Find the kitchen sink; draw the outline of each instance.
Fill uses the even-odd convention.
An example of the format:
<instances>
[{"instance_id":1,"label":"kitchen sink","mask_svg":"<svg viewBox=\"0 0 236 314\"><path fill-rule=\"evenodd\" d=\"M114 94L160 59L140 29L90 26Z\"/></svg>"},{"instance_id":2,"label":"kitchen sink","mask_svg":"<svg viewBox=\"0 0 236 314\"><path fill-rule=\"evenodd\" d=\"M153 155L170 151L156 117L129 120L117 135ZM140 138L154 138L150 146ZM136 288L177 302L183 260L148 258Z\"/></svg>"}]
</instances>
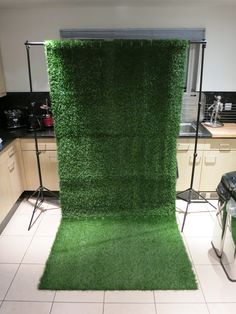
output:
<instances>
[{"instance_id":1,"label":"kitchen sink","mask_svg":"<svg viewBox=\"0 0 236 314\"><path fill-rule=\"evenodd\" d=\"M179 135L182 136L195 136L196 132L196 128L197 126L195 122L184 122L180 123L180 130ZM207 129L205 128L200 124L199 126L198 135L201 137L207 136L211 136Z\"/></svg>"}]
</instances>

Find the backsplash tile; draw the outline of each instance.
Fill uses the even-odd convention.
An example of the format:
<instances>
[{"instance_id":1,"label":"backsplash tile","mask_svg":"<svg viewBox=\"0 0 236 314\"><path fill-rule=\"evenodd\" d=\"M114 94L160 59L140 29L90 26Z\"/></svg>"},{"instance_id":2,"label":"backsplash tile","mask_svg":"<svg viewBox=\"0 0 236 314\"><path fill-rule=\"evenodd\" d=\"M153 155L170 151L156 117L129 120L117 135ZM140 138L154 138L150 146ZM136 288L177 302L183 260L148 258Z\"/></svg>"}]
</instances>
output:
<instances>
[{"instance_id":1,"label":"backsplash tile","mask_svg":"<svg viewBox=\"0 0 236 314\"><path fill-rule=\"evenodd\" d=\"M20 109L23 113L23 119L25 119L26 120L28 115L32 112L31 105L32 102L36 102L35 108L36 114L40 114L45 113L41 108L40 110L40 106L45 103L46 98L48 99L48 103L50 106L50 97L49 92L31 92L33 93L27 92L10 92L4 97L0 98L0 129L5 129L6 127L6 118L4 112L5 110Z\"/></svg>"},{"instance_id":2,"label":"backsplash tile","mask_svg":"<svg viewBox=\"0 0 236 314\"><path fill-rule=\"evenodd\" d=\"M49 92L10 92L4 97L0 98L0 129L6 128L6 120L4 110L20 109L23 113L26 120L28 115L31 111L31 102L36 101L36 113L39 114L45 113L40 108L41 105L45 103L46 98L47 98L50 106L50 97ZM208 107L213 104L215 95L219 95L222 96L222 103L232 103L232 110L228 111L223 110L220 115L221 115L221 122L236 122L236 92L230 92L208 91L204 91L204 102L202 110L204 121L209 120L209 115L212 111L208 112ZM196 104L187 108L187 102L183 107L181 120L185 122L186 119L191 118L191 120L196 121L197 111L197 105L198 101L196 101Z\"/></svg>"}]
</instances>

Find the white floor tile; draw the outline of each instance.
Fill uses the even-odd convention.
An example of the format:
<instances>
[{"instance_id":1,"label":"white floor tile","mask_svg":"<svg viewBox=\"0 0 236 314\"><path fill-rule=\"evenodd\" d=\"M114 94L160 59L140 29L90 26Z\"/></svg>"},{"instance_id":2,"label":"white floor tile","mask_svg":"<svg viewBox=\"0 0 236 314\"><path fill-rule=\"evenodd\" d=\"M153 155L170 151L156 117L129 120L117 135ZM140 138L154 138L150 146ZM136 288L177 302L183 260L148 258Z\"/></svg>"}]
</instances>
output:
<instances>
[{"instance_id":1,"label":"white floor tile","mask_svg":"<svg viewBox=\"0 0 236 314\"><path fill-rule=\"evenodd\" d=\"M56 215L48 215L48 214L47 210L43 215L42 221L41 222L35 234L36 237L39 236L53 237L56 233L60 224L61 219L62 218Z\"/></svg>"},{"instance_id":2,"label":"white floor tile","mask_svg":"<svg viewBox=\"0 0 236 314\"><path fill-rule=\"evenodd\" d=\"M106 304L105 302L104 309L104 314L154 314L156 313L155 306L154 304Z\"/></svg>"},{"instance_id":3,"label":"white floor tile","mask_svg":"<svg viewBox=\"0 0 236 314\"><path fill-rule=\"evenodd\" d=\"M208 307L210 314L235 314L236 310L236 303L208 303Z\"/></svg>"},{"instance_id":4,"label":"white floor tile","mask_svg":"<svg viewBox=\"0 0 236 314\"><path fill-rule=\"evenodd\" d=\"M0 314L49 314L51 309L52 303L47 302L18 302L8 301L4 301L0 310Z\"/></svg>"},{"instance_id":5,"label":"white floor tile","mask_svg":"<svg viewBox=\"0 0 236 314\"><path fill-rule=\"evenodd\" d=\"M61 211L59 206L59 202L58 200L56 201L54 200L51 202L47 200L46 200L40 205L40 209L37 210L38 214L39 213L41 209L42 212L46 212L49 214L54 214L62 216L61 215ZM33 211L34 207L35 201L34 199L29 199L28 201L25 199L24 199L19 206L16 211L14 215L31 215Z\"/></svg>"},{"instance_id":6,"label":"white floor tile","mask_svg":"<svg viewBox=\"0 0 236 314\"><path fill-rule=\"evenodd\" d=\"M207 302L236 302L236 285L234 282L230 282L227 278L221 266L222 265L197 265L195 266L198 276L206 301Z\"/></svg>"},{"instance_id":7,"label":"white floor tile","mask_svg":"<svg viewBox=\"0 0 236 314\"><path fill-rule=\"evenodd\" d=\"M43 272L44 264L50 251L61 217L61 212L54 204L44 203L45 212L43 212L39 219L29 232L27 230L33 207L24 201L19 207L0 238L0 305L7 292L6 298L0 309L0 314L20 313L36 313L49 314L54 294L55 300L51 314L74 313L92 314L103 313L103 305L104 291L56 291L41 291L36 288ZM215 213L203 213L210 205L202 204L192 204L190 213L187 217L183 237L196 269L199 280L199 290L193 291L154 291L158 314L172 313L191 314L199 313L204 314L231 314L236 312L236 284L228 280L211 247L211 242L214 224ZM152 291L106 291L104 314L144 314L155 314L154 296ZM179 210L186 208L186 202L178 201ZM181 225L183 214L177 213L178 221ZM18 270L18 264L23 258L23 263ZM205 303L205 298L208 303L209 310L208 312ZM201 211L201 213L191 213L194 211Z\"/></svg>"},{"instance_id":8,"label":"white floor tile","mask_svg":"<svg viewBox=\"0 0 236 314\"><path fill-rule=\"evenodd\" d=\"M26 253L22 262L22 263L37 264L45 264L49 255L54 241L54 237L34 237Z\"/></svg>"},{"instance_id":9,"label":"white floor tile","mask_svg":"<svg viewBox=\"0 0 236 314\"><path fill-rule=\"evenodd\" d=\"M14 216L17 215L26 215L31 216L32 213L34 208L34 204L29 202L28 201L24 199L19 206L16 211L14 215Z\"/></svg>"},{"instance_id":10,"label":"white floor tile","mask_svg":"<svg viewBox=\"0 0 236 314\"><path fill-rule=\"evenodd\" d=\"M27 237L21 236L23 237L11 236L0 236L0 263L20 263L30 243L31 239L31 237Z\"/></svg>"},{"instance_id":11,"label":"white floor tile","mask_svg":"<svg viewBox=\"0 0 236 314\"><path fill-rule=\"evenodd\" d=\"M187 244L186 239L183 233L181 233L183 242L185 246L186 251L188 255L189 259L193 265L193 263L192 256L191 256L189 248Z\"/></svg>"},{"instance_id":12,"label":"white floor tile","mask_svg":"<svg viewBox=\"0 0 236 314\"><path fill-rule=\"evenodd\" d=\"M102 314L103 312L103 304L101 303L54 303L53 306L51 313L52 314L66 314L64 313L73 314L79 314L77 313L86 314Z\"/></svg>"},{"instance_id":13,"label":"white floor tile","mask_svg":"<svg viewBox=\"0 0 236 314\"><path fill-rule=\"evenodd\" d=\"M208 204L206 203L190 203L188 208L190 213L196 213L200 212L200 213L204 212L208 212L210 210L214 210L214 208ZM187 202L186 202L182 200L176 200L176 206L177 212L185 212L187 206Z\"/></svg>"},{"instance_id":14,"label":"white floor tile","mask_svg":"<svg viewBox=\"0 0 236 314\"><path fill-rule=\"evenodd\" d=\"M189 213L186 218L185 224L183 232L185 237L211 237L213 233L214 222L213 221L209 213ZM182 224L184 214L181 214L178 216Z\"/></svg>"},{"instance_id":15,"label":"white floor tile","mask_svg":"<svg viewBox=\"0 0 236 314\"><path fill-rule=\"evenodd\" d=\"M47 302L52 301L55 293L54 291L50 291L38 290L37 286L40 278L43 272L44 267L41 265L32 265L22 264L19 269L13 282L6 296L6 300L25 301L45 301Z\"/></svg>"},{"instance_id":16,"label":"white floor tile","mask_svg":"<svg viewBox=\"0 0 236 314\"><path fill-rule=\"evenodd\" d=\"M157 309L157 313L160 314L200 314L198 313L205 314L209 314L206 304L196 304L190 303L192 304L156 304Z\"/></svg>"},{"instance_id":17,"label":"white floor tile","mask_svg":"<svg viewBox=\"0 0 236 314\"><path fill-rule=\"evenodd\" d=\"M104 291L57 291L56 294L55 298L55 302L74 302L81 303L79 302L98 303L102 303L104 298Z\"/></svg>"},{"instance_id":18,"label":"white floor tile","mask_svg":"<svg viewBox=\"0 0 236 314\"><path fill-rule=\"evenodd\" d=\"M154 302L154 298L153 291L105 291L105 302L108 303L152 303Z\"/></svg>"},{"instance_id":19,"label":"white floor tile","mask_svg":"<svg viewBox=\"0 0 236 314\"><path fill-rule=\"evenodd\" d=\"M184 205L185 203L186 205L186 202L180 199L176 199L176 207L178 207L182 208Z\"/></svg>"},{"instance_id":20,"label":"white floor tile","mask_svg":"<svg viewBox=\"0 0 236 314\"><path fill-rule=\"evenodd\" d=\"M0 300L3 300L5 296L15 274L19 266L18 264L0 264Z\"/></svg>"},{"instance_id":21,"label":"white floor tile","mask_svg":"<svg viewBox=\"0 0 236 314\"><path fill-rule=\"evenodd\" d=\"M169 290L171 291L154 291L155 295L155 299L156 303L186 303L184 302L191 303L203 303L205 302L203 294L201 290L187 291L186 290L182 291L173 291Z\"/></svg>"},{"instance_id":22,"label":"white floor tile","mask_svg":"<svg viewBox=\"0 0 236 314\"><path fill-rule=\"evenodd\" d=\"M43 202L42 207L46 210L47 210L48 213L55 214L61 214L60 206L58 198L57 200L52 198L48 198Z\"/></svg>"},{"instance_id":23,"label":"white floor tile","mask_svg":"<svg viewBox=\"0 0 236 314\"><path fill-rule=\"evenodd\" d=\"M220 262L213 249L211 243L212 238L208 237L187 237L186 240L193 262L195 265L208 264L220 264Z\"/></svg>"},{"instance_id":24,"label":"white floor tile","mask_svg":"<svg viewBox=\"0 0 236 314\"><path fill-rule=\"evenodd\" d=\"M213 206L217 207L218 203L218 200L216 199L212 200L214 199L210 200L207 201L213 205Z\"/></svg>"},{"instance_id":25,"label":"white floor tile","mask_svg":"<svg viewBox=\"0 0 236 314\"><path fill-rule=\"evenodd\" d=\"M40 217L36 216L39 215L36 213L34 217L34 222L29 231L28 232L29 221L30 223L31 214L29 215L14 215L6 227L3 231L2 235L7 235L26 236L30 236L32 237L35 233L37 229L42 218L42 215L38 216Z\"/></svg>"},{"instance_id":26,"label":"white floor tile","mask_svg":"<svg viewBox=\"0 0 236 314\"><path fill-rule=\"evenodd\" d=\"M210 212L211 217L213 220L215 224L216 215L216 212Z\"/></svg>"}]
</instances>

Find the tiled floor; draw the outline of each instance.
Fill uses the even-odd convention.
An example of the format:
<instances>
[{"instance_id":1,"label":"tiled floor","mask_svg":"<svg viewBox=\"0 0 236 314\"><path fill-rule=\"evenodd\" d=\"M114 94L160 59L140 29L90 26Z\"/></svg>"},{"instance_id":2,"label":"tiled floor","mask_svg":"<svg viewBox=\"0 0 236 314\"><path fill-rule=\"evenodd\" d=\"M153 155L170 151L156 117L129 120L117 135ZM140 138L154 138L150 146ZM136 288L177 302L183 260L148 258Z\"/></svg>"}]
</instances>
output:
<instances>
[{"instance_id":1,"label":"tiled floor","mask_svg":"<svg viewBox=\"0 0 236 314\"><path fill-rule=\"evenodd\" d=\"M60 221L61 214L59 208L51 204L43 203L46 210L39 217L28 233L27 228L32 210L32 206L24 200L3 232L0 236L0 314L33 314L72 314L76 313L85 314L177 314L210 314L231 314L236 313L236 284L228 281L211 247L211 240L214 223L214 212L208 212L213 208L205 204L191 204L190 213L187 217L183 238L199 282L199 290L193 291L97 291L82 292L78 291L37 291L37 283L43 271L44 265L54 240L56 231ZM177 211L182 211L185 207L184 201L177 201ZM177 222L182 223L183 213L177 213Z\"/></svg>"}]
</instances>

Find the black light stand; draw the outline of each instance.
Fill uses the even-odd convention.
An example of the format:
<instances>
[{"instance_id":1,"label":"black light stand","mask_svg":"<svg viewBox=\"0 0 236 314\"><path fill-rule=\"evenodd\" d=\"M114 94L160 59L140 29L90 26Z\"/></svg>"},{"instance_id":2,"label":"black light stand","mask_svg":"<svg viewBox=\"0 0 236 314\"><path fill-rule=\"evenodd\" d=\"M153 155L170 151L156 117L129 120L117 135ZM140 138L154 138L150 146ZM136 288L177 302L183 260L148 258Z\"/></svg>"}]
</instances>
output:
<instances>
[{"instance_id":1,"label":"black light stand","mask_svg":"<svg viewBox=\"0 0 236 314\"><path fill-rule=\"evenodd\" d=\"M205 198L198 192L193 189L194 177L195 173L195 169L197 154L198 137L199 133L200 114L201 108L202 84L203 76L204 54L206 46L206 42L204 41L202 42L198 42L202 45L201 60L200 78L199 89L199 96L198 103L197 120L196 125L195 142L194 147L193 160L191 178L190 186L188 189L177 194L177 198L181 199L187 202L186 211L185 209L184 217L181 229L182 233L185 225L186 217L188 213L189 205L192 203L207 203L211 205L212 207L217 208L213 205Z\"/></svg>"},{"instance_id":2,"label":"black light stand","mask_svg":"<svg viewBox=\"0 0 236 314\"><path fill-rule=\"evenodd\" d=\"M45 196L44 194L45 192L51 196L54 197L58 198L58 194L54 193L47 188L43 186L41 170L39 154L41 153L38 148L38 143L37 134L36 123L37 119L35 111L35 102L30 103L32 107L33 121L33 128L35 145L35 149L37 164L38 173L39 181L39 187L28 197L30 198L36 196L36 202L35 202L33 211L28 228L29 231L32 225L33 219L33 218L37 209L40 209L40 205L44 202ZM33 93L32 86L31 63L30 62L30 43L27 41L25 44L26 48L27 56L28 71L29 77L30 92ZM40 43L41 46L44 43Z\"/></svg>"}]
</instances>

